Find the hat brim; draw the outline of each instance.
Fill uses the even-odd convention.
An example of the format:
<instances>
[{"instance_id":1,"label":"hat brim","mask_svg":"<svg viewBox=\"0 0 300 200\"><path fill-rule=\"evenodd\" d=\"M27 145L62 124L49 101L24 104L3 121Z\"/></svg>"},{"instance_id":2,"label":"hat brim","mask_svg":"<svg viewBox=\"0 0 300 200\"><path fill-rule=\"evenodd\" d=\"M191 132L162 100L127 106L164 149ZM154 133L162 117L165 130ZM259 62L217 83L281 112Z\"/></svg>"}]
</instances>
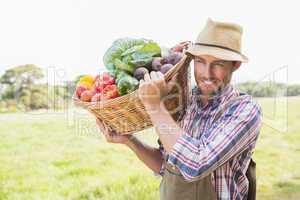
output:
<instances>
[{"instance_id":1,"label":"hat brim","mask_svg":"<svg viewBox=\"0 0 300 200\"><path fill-rule=\"evenodd\" d=\"M190 54L194 56L209 55L210 55L223 60L238 61L245 63L248 62L248 58L244 55L233 51L221 48L208 46L199 45L195 45L186 50L186 54Z\"/></svg>"}]
</instances>

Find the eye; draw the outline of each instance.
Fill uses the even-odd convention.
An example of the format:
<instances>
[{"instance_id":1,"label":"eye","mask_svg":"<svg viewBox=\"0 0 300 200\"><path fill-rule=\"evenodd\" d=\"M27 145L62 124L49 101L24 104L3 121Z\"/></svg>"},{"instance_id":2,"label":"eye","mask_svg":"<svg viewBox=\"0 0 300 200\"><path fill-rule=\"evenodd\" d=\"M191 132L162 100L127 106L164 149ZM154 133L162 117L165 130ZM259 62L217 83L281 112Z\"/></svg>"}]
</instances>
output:
<instances>
[{"instance_id":1,"label":"eye","mask_svg":"<svg viewBox=\"0 0 300 200\"><path fill-rule=\"evenodd\" d=\"M215 63L211 66L215 67L222 68L226 65L224 63L218 62L219 63Z\"/></svg>"}]
</instances>

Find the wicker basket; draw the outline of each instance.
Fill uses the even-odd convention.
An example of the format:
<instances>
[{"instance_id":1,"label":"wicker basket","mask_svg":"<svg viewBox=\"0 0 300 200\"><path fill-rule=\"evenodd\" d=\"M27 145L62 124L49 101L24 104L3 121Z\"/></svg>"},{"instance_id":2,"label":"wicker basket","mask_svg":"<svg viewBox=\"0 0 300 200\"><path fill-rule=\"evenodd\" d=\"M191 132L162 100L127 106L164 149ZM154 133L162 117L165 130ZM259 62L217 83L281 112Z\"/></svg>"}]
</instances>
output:
<instances>
[{"instance_id":1,"label":"wicker basket","mask_svg":"<svg viewBox=\"0 0 300 200\"><path fill-rule=\"evenodd\" d=\"M123 96L117 98L104 101L96 102L86 102L80 101L74 94L73 101L75 105L86 109L90 112L95 116L104 122L110 129L114 131L118 134L129 134L140 131L153 126L151 121L143 105L138 96L137 90L133 92ZM177 121L185 110L188 103L191 92L190 87L190 66L189 68L190 59L188 56L184 56L179 63L178 63L170 70L164 75L167 82L178 72L177 82L176 87L173 88L170 93L167 97L163 102L175 121Z\"/></svg>"}]
</instances>

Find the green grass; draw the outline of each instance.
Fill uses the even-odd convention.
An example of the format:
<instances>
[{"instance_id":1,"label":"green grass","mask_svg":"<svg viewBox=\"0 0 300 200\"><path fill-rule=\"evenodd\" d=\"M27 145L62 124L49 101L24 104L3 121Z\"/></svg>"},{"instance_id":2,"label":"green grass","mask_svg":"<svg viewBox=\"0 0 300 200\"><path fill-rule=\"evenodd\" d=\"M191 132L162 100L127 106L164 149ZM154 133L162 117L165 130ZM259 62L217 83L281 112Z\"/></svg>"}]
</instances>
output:
<instances>
[{"instance_id":1,"label":"green grass","mask_svg":"<svg viewBox=\"0 0 300 200\"><path fill-rule=\"evenodd\" d=\"M94 119L87 113L81 110L70 110L63 113L1 114L0 120L0 199L16 200L21 199L49 199L54 200L69 199L138 200L148 200L159 199L159 189L160 178L156 176L138 160L132 152L124 146L106 143L96 128ZM257 163L258 183L258 199L268 200L279 199L300 199L300 181L300 148L299 144L300 138L300 98L289 98L288 107L284 105L285 101L278 101L275 105L273 100L267 99L258 100L263 107L265 117L264 123L254 156ZM157 146L156 141L157 137L152 130L136 134L144 141ZM287 128L285 127L287 115L288 119Z\"/></svg>"},{"instance_id":2,"label":"green grass","mask_svg":"<svg viewBox=\"0 0 300 200\"><path fill-rule=\"evenodd\" d=\"M261 99L259 100L264 112L264 121L262 129L255 153L254 154L254 158L257 162L258 190L258 195L259 199L300 199L300 118L300 98L283 98L279 99Z\"/></svg>"}]
</instances>

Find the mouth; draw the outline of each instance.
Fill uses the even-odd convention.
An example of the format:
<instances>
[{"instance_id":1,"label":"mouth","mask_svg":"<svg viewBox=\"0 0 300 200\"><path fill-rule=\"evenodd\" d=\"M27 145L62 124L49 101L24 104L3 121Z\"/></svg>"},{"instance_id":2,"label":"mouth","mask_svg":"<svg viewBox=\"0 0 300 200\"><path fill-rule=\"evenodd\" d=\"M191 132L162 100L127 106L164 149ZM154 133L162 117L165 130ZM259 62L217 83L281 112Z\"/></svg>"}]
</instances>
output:
<instances>
[{"instance_id":1,"label":"mouth","mask_svg":"<svg viewBox=\"0 0 300 200\"><path fill-rule=\"evenodd\" d=\"M213 79L208 80L206 79L202 79L202 81L201 81L205 86L210 87L216 84L217 84L217 80Z\"/></svg>"},{"instance_id":2,"label":"mouth","mask_svg":"<svg viewBox=\"0 0 300 200\"><path fill-rule=\"evenodd\" d=\"M213 85L214 82L212 81L203 80L205 81L201 81L206 85L209 85L207 86Z\"/></svg>"}]
</instances>

